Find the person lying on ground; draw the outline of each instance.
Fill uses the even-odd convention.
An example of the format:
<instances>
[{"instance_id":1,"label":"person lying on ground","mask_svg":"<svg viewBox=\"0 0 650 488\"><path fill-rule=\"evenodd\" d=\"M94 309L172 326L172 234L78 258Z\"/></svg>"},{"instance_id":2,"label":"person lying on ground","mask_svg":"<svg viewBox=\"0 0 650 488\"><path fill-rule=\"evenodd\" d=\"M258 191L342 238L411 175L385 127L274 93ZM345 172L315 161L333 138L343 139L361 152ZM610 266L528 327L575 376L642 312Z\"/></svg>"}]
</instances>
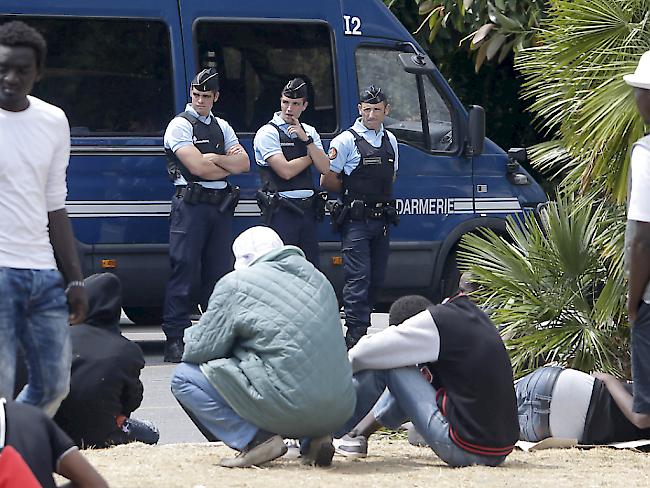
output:
<instances>
[{"instance_id":1,"label":"person lying on ground","mask_svg":"<svg viewBox=\"0 0 650 488\"><path fill-rule=\"evenodd\" d=\"M44 412L32 406L0 398L0 459L5 454L7 445L12 447L20 456L29 468L40 485L44 488L56 488L52 474L56 473L71 481L64 486L80 488L104 488L109 486L101 476L83 456L73 442Z\"/></svg>"},{"instance_id":2,"label":"person lying on ground","mask_svg":"<svg viewBox=\"0 0 650 488\"><path fill-rule=\"evenodd\" d=\"M515 383L520 427L520 440L535 442L551 437L567 439L575 439L581 444L598 445L650 438L650 429L640 429L631 423L617 405L607 385L612 380L631 397L632 384L621 382L612 376L596 372L593 376L574 369L567 369L557 366L544 366L521 378Z\"/></svg>"},{"instance_id":3,"label":"person lying on ground","mask_svg":"<svg viewBox=\"0 0 650 488\"><path fill-rule=\"evenodd\" d=\"M158 443L159 433L155 426L147 421L129 417L141 404L143 397L143 386L139 378L145 363L142 351L138 345L122 336L119 325L122 301L119 277L109 273L91 275L83 281L89 298L89 311L84 324L70 328L73 358L71 372L70 392L57 411L54 420L73 440L81 448L90 447L101 448L136 441L152 444ZM24 371L24 365L19 364L18 371Z\"/></svg>"},{"instance_id":4,"label":"person lying on ground","mask_svg":"<svg viewBox=\"0 0 650 488\"><path fill-rule=\"evenodd\" d=\"M234 458L221 460L220 465L227 467L248 467L262 464L282 456L288 450L281 437L300 438L303 463L325 466L330 465L334 451L330 433L340 428L354 411L355 399L351 367L347 359L336 296L328 279L308 261L301 250L294 246L284 246L276 232L267 227L254 227L245 231L234 241L235 271L224 276L216 285L207 309L198 323L185 331L183 361L173 373L171 388L175 397L209 440L219 439L240 453Z\"/></svg>"},{"instance_id":5,"label":"person lying on ground","mask_svg":"<svg viewBox=\"0 0 650 488\"><path fill-rule=\"evenodd\" d=\"M489 318L462 291L438 305L432 305L423 297L410 296L399 299L391 306L388 323L400 323L376 334L362 338L349 352L357 393L357 404L354 415L335 436L344 439L336 443L340 452L349 451L356 435L358 451L368 444L364 439L380 425L395 429L410 419L415 428L437 455L448 465L456 467L475 465L497 466L502 463L514 447L519 431L511 365L501 338Z\"/></svg>"}]
</instances>

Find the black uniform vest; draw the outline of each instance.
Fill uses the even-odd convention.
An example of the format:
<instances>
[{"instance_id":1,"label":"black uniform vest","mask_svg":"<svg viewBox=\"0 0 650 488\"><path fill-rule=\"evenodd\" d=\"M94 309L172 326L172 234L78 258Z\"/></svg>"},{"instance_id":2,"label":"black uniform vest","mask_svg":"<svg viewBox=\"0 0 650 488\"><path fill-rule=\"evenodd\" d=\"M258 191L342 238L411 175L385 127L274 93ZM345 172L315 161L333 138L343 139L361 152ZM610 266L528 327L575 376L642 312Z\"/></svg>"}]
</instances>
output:
<instances>
[{"instance_id":1,"label":"black uniform vest","mask_svg":"<svg viewBox=\"0 0 650 488\"><path fill-rule=\"evenodd\" d=\"M286 180L277 175L270 166L259 166L262 183L262 189L271 192L277 192L308 189L314 190L311 168L311 164L301 172L292 178ZM297 138L293 140L273 122L268 123L278 131L280 144L283 154L287 161L308 155L307 145Z\"/></svg>"},{"instance_id":2,"label":"black uniform vest","mask_svg":"<svg viewBox=\"0 0 650 488\"><path fill-rule=\"evenodd\" d=\"M382 139L382 144L379 148L375 148L356 132L352 129L347 129L354 137L356 146L361 156L358 166L347 176L343 171L342 184L343 182L345 204L355 200L362 200L368 204L374 204L380 202L387 202L392 199L392 190L394 173L395 154L386 131Z\"/></svg>"},{"instance_id":3,"label":"black uniform vest","mask_svg":"<svg viewBox=\"0 0 650 488\"><path fill-rule=\"evenodd\" d=\"M224 134L215 117L211 117L210 125L199 121L194 115L186 111L176 115L192 123L194 145L202 154L209 153L214 153L222 155L226 155L224 144ZM194 175L187 169L176 155L169 148L165 148L167 159L167 170L171 179L175 180L179 174L183 176L187 182L200 181L225 181L224 179L218 180L207 180Z\"/></svg>"},{"instance_id":4,"label":"black uniform vest","mask_svg":"<svg viewBox=\"0 0 650 488\"><path fill-rule=\"evenodd\" d=\"M616 404L608 390L600 380L595 379L582 437L579 441L583 444L604 444L637 440L650 438L650 429L639 429L627 419ZM633 389L631 384L624 384L626 390L632 395Z\"/></svg>"},{"instance_id":5,"label":"black uniform vest","mask_svg":"<svg viewBox=\"0 0 650 488\"><path fill-rule=\"evenodd\" d=\"M513 375L510 360L498 331L487 315L465 296L460 295L441 305L435 305L428 308L438 329L440 340L439 359L428 365L434 377L434 385L438 390L437 400L441 411L450 423L450 437L457 446L471 453L487 456L504 456L511 452L519 436L519 428L516 397L513 384Z\"/></svg>"}]
</instances>

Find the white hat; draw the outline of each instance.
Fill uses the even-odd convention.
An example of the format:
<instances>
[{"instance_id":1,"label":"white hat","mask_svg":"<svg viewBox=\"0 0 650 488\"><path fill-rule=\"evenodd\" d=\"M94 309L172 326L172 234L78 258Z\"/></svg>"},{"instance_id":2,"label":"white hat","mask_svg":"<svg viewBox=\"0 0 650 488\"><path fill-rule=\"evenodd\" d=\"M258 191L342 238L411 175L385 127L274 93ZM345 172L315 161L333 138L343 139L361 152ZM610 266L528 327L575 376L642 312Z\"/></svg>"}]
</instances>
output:
<instances>
[{"instance_id":1,"label":"white hat","mask_svg":"<svg viewBox=\"0 0 650 488\"><path fill-rule=\"evenodd\" d=\"M650 90L650 51L646 51L640 58L637 68L633 74L628 74L623 76L624 81L629 85L637 88L648 89Z\"/></svg>"},{"instance_id":2,"label":"white hat","mask_svg":"<svg viewBox=\"0 0 650 488\"><path fill-rule=\"evenodd\" d=\"M284 246L283 242L276 232L271 228L263 226L255 226L244 231L233 241L233 253L235 257L234 269L236 270L245 268L249 266L256 260L269 252Z\"/></svg>"}]
</instances>

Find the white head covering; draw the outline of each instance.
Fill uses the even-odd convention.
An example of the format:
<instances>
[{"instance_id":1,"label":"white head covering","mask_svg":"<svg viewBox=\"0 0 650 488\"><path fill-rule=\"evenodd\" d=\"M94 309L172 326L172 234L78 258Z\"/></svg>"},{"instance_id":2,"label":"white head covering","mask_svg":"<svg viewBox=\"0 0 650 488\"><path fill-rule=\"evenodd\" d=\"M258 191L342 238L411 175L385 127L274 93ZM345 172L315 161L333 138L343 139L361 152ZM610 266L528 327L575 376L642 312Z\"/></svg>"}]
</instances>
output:
<instances>
[{"instance_id":1,"label":"white head covering","mask_svg":"<svg viewBox=\"0 0 650 488\"><path fill-rule=\"evenodd\" d=\"M283 242L276 232L271 228L263 226L255 226L244 231L233 241L233 253L235 257L234 269L236 270L245 268L251 265L251 263L269 252L284 246Z\"/></svg>"},{"instance_id":2,"label":"white head covering","mask_svg":"<svg viewBox=\"0 0 650 488\"><path fill-rule=\"evenodd\" d=\"M650 51L646 51L641 57L634 73L625 75L623 77L624 81L629 85L637 88L650 89Z\"/></svg>"}]
</instances>

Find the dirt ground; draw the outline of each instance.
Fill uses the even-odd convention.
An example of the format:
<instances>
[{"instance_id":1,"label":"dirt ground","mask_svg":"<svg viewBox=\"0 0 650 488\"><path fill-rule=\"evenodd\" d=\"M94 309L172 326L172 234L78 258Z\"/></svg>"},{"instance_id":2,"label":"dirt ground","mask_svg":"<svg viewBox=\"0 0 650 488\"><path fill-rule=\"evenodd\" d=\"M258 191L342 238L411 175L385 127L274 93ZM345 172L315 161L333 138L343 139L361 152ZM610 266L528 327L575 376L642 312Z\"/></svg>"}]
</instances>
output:
<instances>
[{"instance_id":1,"label":"dirt ground","mask_svg":"<svg viewBox=\"0 0 650 488\"><path fill-rule=\"evenodd\" d=\"M180 444L156 446L133 444L104 450L82 451L113 487L209 488L263 486L267 488L296 487L455 487L501 487L505 486L542 488L571 487L650 486L650 454L629 450L602 448L588 450L568 449L564 450L556 449L527 453L520 451L513 452L502 466L497 468L477 467L454 469L448 467L434 455L430 449L413 447L406 440L381 437L370 441L368 458L359 460L350 460L336 455L332 467L320 468L302 466L298 460L281 459L270 463L263 468L233 469L222 468L217 465L219 458L233 456L235 452L221 444Z\"/></svg>"}]
</instances>

